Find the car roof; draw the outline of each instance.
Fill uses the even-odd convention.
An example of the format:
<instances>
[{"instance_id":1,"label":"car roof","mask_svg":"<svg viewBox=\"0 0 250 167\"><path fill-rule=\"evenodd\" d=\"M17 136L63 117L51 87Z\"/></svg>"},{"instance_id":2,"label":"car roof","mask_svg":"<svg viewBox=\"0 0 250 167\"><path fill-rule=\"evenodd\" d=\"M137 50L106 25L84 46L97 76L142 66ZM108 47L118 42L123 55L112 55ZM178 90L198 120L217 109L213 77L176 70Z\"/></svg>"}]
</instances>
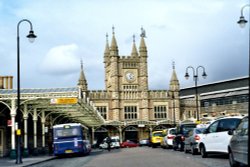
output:
<instances>
[{"instance_id":1,"label":"car roof","mask_svg":"<svg viewBox=\"0 0 250 167\"><path fill-rule=\"evenodd\" d=\"M242 116L227 116L223 117L219 117L213 121L224 119L238 118L241 119L244 117Z\"/></svg>"}]
</instances>

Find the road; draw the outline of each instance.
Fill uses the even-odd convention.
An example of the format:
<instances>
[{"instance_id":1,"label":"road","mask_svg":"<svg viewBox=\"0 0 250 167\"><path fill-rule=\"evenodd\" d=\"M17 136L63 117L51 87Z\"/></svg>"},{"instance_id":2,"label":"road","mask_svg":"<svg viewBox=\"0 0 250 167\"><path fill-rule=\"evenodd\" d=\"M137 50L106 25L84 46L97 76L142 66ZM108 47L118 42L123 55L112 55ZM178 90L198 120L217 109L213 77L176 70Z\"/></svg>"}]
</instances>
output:
<instances>
[{"instance_id":1,"label":"road","mask_svg":"<svg viewBox=\"0 0 250 167\"><path fill-rule=\"evenodd\" d=\"M79 157L68 157L60 158L49 161L39 164L33 165L36 167L61 167L65 166L70 167L126 167L130 166L137 167L162 167L160 166L169 167L215 167L213 166L220 167L229 167L228 160L226 156L211 155L207 158L203 158L199 155L194 156L190 154L185 154L184 152L174 151L171 149L166 149L146 147L139 147L135 148L114 149L109 152L107 150L96 152L94 152L87 156Z\"/></svg>"}]
</instances>

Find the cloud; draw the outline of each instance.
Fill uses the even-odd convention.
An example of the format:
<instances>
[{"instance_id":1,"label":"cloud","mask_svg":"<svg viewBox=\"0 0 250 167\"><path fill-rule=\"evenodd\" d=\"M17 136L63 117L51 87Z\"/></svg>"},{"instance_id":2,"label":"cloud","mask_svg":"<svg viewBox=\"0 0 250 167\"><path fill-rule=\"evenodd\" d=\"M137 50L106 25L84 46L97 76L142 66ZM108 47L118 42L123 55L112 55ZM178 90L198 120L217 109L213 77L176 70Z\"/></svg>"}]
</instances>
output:
<instances>
[{"instance_id":1,"label":"cloud","mask_svg":"<svg viewBox=\"0 0 250 167\"><path fill-rule=\"evenodd\" d=\"M16 75L16 25L20 19L26 18L32 21L34 30L38 37L33 45L29 45L25 36L29 27L25 23L20 29L22 49L21 53L23 77L22 76L23 86L38 87L62 86L62 84L74 85L79 76L80 68L80 58L83 59L84 72L90 89L100 89L104 87L104 73L103 54L106 42L105 34L109 33L109 44L111 43L112 33L112 24L115 28L115 33L120 55L130 55L133 42L132 34L136 35L136 45L138 49L140 42L140 29L142 25L146 31L147 38L145 40L148 51L148 71L149 87L155 89L168 89L172 71L172 61L176 61L176 70L181 86L193 86L194 82L190 79L186 81L184 77L186 67L190 65L194 67L201 65L205 66L208 76L206 80L200 79L198 84L248 75L248 44L249 40L248 29L240 29L236 22L238 21L241 7L249 1L244 0L240 1L230 0L191 0L187 1L183 0L176 1L164 0L131 0L123 1L109 0L105 1L95 0L89 1L69 0L38 0L34 1L24 0L16 0L0 1L0 58L0 75ZM245 12L246 20L250 20L247 16L248 8ZM23 78L26 76L32 76L32 80ZM43 79L46 83L36 81Z\"/></svg>"},{"instance_id":2,"label":"cloud","mask_svg":"<svg viewBox=\"0 0 250 167\"><path fill-rule=\"evenodd\" d=\"M75 44L70 44L68 45L62 45L51 48L46 55L42 63L41 62L40 71L43 73L51 75L62 75L74 73L74 72L79 71L79 65L80 59L78 55L77 57L78 46Z\"/></svg>"}]
</instances>

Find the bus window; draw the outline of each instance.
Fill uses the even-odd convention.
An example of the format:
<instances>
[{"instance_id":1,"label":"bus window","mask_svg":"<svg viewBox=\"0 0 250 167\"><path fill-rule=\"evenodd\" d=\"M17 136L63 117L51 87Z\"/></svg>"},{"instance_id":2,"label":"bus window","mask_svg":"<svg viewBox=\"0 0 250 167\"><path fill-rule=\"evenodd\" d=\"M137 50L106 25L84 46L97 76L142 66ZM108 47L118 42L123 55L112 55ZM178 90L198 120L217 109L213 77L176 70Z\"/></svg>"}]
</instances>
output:
<instances>
[{"instance_id":1,"label":"bus window","mask_svg":"<svg viewBox=\"0 0 250 167\"><path fill-rule=\"evenodd\" d=\"M75 127L76 128L62 129L55 129L55 137L60 138L65 137L69 137L80 136L81 132L80 134L80 129L79 129Z\"/></svg>"}]
</instances>

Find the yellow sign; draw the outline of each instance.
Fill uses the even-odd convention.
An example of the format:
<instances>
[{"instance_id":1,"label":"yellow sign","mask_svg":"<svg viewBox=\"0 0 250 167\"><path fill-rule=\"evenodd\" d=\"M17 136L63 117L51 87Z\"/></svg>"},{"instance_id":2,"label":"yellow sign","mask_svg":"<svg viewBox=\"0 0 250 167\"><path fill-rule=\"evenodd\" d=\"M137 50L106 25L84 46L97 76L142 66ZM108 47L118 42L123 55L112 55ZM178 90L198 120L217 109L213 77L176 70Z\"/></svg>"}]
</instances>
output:
<instances>
[{"instance_id":1,"label":"yellow sign","mask_svg":"<svg viewBox=\"0 0 250 167\"><path fill-rule=\"evenodd\" d=\"M18 129L17 128L16 133L18 136L21 135L21 131L22 130Z\"/></svg>"},{"instance_id":2,"label":"yellow sign","mask_svg":"<svg viewBox=\"0 0 250 167\"><path fill-rule=\"evenodd\" d=\"M201 123L200 119L199 122L197 119L196 124L201 124Z\"/></svg>"},{"instance_id":3,"label":"yellow sign","mask_svg":"<svg viewBox=\"0 0 250 167\"><path fill-rule=\"evenodd\" d=\"M78 100L77 98L54 98L56 99L51 99L50 102L52 104L75 104L79 101Z\"/></svg>"}]
</instances>

